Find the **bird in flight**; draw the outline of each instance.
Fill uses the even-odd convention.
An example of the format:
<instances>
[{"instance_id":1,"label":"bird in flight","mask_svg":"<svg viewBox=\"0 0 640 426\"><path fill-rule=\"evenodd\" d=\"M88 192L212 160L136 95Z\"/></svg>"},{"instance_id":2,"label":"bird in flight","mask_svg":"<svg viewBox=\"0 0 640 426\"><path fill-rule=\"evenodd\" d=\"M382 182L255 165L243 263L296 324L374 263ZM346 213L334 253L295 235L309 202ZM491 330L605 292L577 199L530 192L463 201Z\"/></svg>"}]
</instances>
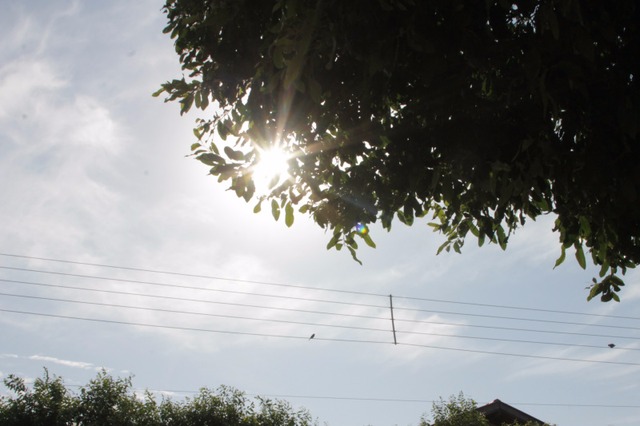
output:
<instances>
[{"instance_id":1,"label":"bird in flight","mask_svg":"<svg viewBox=\"0 0 640 426\"><path fill-rule=\"evenodd\" d=\"M607 345L611 348L614 348L616 345L612 343L611 343Z\"/></svg>"},{"instance_id":2,"label":"bird in flight","mask_svg":"<svg viewBox=\"0 0 640 426\"><path fill-rule=\"evenodd\" d=\"M309 339L310 340L314 338L315 337L315 333L311 335Z\"/></svg>"}]
</instances>

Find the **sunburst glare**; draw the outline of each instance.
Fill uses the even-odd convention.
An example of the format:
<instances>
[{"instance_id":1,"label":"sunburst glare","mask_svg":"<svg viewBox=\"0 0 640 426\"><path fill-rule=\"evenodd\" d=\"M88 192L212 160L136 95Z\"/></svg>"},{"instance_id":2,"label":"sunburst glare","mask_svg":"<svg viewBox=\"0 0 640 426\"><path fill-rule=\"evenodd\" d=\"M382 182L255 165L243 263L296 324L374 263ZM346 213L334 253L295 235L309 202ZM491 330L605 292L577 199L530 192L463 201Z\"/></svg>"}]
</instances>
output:
<instances>
[{"instance_id":1,"label":"sunburst glare","mask_svg":"<svg viewBox=\"0 0 640 426\"><path fill-rule=\"evenodd\" d=\"M260 150L258 163L253 167L253 179L257 193L266 193L290 177L288 161L290 157L287 152L278 147L274 147L267 150Z\"/></svg>"}]
</instances>

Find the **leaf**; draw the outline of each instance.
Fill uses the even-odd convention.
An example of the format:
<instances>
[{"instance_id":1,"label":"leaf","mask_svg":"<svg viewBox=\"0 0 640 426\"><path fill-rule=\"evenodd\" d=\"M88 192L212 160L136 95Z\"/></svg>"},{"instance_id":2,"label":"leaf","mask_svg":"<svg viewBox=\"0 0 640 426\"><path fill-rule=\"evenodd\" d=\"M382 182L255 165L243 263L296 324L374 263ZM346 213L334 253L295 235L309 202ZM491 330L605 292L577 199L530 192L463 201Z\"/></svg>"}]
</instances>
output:
<instances>
[{"instance_id":1,"label":"leaf","mask_svg":"<svg viewBox=\"0 0 640 426\"><path fill-rule=\"evenodd\" d=\"M578 262L582 269L586 269L586 261L582 245L578 241L575 245L576 252L575 255Z\"/></svg>"},{"instance_id":2,"label":"leaf","mask_svg":"<svg viewBox=\"0 0 640 426\"><path fill-rule=\"evenodd\" d=\"M603 263L599 272L599 276L601 277L604 277L609 269L610 265L608 261L605 259Z\"/></svg>"},{"instance_id":3,"label":"leaf","mask_svg":"<svg viewBox=\"0 0 640 426\"><path fill-rule=\"evenodd\" d=\"M200 162L209 166L213 166L221 164L225 164L226 162L223 158L218 155L211 153L206 153L200 155L196 157Z\"/></svg>"},{"instance_id":4,"label":"leaf","mask_svg":"<svg viewBox=\"0 0 640 426\"><path fill-rule=\"evenodd\" d=\"M564 261L566 257L566 250L564 246L562 246L561 250L561 254L559 258L556 261L554 267L554 269L564 262Z\"/></svg>"},{"instance_id":5,"label":"leaf","mask_svg":"<svg viewBox=\"0 0 640 426\"><path fill-rule=\"evenodd\" d=\"M272 199L271 205L272 213L273 217L277 222L280 216L280 208L276 200L274 199Z\"/></svg>"},{"instance_id":6,"label":"leaf","mask_svg":"<svg viewBox=\"0 0 640 426\"><path fill-rule=\"evenodd\" d=\"M587 302L591 300L598 294L602 291L602 287L601 283L597 283L593 285L587 298Z\"/></svg>"},{"instance_id":7,"label":"leaf","mask_svg":"<svg viewBox=\"0 0 640 426\"><path fill-rule=\"evenodd\" d=\"M347 246L348 249L353 259L361 265L362 265L362 262L358 259L356 254L356 250L350 246Z\"/></svg>"},{"instance_id":8,"label":"leaf","mask_svg":"<svg viewBox=\"0 0 640 426\"><path fill-rule=\"evenodd\" d=\"M187 113L191 108L194 102L194 97L193 93L189 93L188 95L183 98L180 102L181 106L180 114L182 115Z\"/></svg>"},{"instance_id":9,"label":"leaf","mask_svg":"<svg viewBox=\"0 0 640 426\"><path fill-rule=\"evenodd\" d=\"M255 206L253 210L253 213L259 213L261 210L261 205L263 200L260 200Z\"/></svg>"},{"instance_id":10,"label":"leaf","mask_svg":"<svg viewBox=\"0 0 640 426\"><path fill-rule=\"evenodd\" d=\"M469 230L475 237L479 237L479 231L477 227L471 220L468 221Z\"/></svg>"},{"instance_id":11,"label":"leaf","mask_svg":"<svg viewBox=\"0 0 640 426\"><path fill-rule=\"evenodd\" d=\"M581 216L579 217L580 229L580 234L584 237L588 237L591 233L591 228L588 220L585 216Z\"/></svg>"},{"instance_id":12,"label":"leaf","mask_svg":"<svg viewBox=\"0 0 640 426\"><path fill-rule=\"evenodd\" d=\"M436 255L440 254L442 251L450 245L450 241L445 241L437 250Z\"/></svg>"},{"instance_id":13,"label":"leaf","mask_svg":"<svg viewBox=\"0 0 640 426\"><path fill-rule=\"evenodd\" d=\"M499 245L503 251L506 250L507 246L507 238L505 234L505 232L502 226L498 226L497 229L497 236Z\"/></svg>"},{"instance_id":14,"label":"leaf","mask_svg":"<svg viewBox=\"0 0 640 426\"><path fill-rule=\"evenodd\" d=\"M341 234L338 232L334 232L334 234L333 236L326 246L327 250L335 246L338 242L340 238Z\"/></svg>"},{"instance_id":15,"label":"leaf","mask_svg":"<svg viewBox=\"0 0 640 426\"><path fill-rule=\"evenodd\" d=\"M375 243L372 239L369 233L363 235L361 234L357 234L361 236L361 237L369 247L376 248L376 244Z\"/></svg>"},{"instance_id":16,"label":"leaf","mask_svg":"<svg viewBox=\"0 0 640 426\"><path fill-rule=\"evenodd\" d=\"M245 157L244 153L241 151L235 150L228 146L225 146L224 149L225 154L232 160L237 161L242 161L246 158Z\"/></svg>"},{"instance_id":17,"label":"leaf","mask_svg":"<svg viewBox=\"0 0 640 426\"><path fill-rule=\"evenodd\" d=\"M285 223L287 227L291 227L293 225L294 219L294 211L293 207L291 203L287 203L285 207Z\"/></svg>"}]
</instances>

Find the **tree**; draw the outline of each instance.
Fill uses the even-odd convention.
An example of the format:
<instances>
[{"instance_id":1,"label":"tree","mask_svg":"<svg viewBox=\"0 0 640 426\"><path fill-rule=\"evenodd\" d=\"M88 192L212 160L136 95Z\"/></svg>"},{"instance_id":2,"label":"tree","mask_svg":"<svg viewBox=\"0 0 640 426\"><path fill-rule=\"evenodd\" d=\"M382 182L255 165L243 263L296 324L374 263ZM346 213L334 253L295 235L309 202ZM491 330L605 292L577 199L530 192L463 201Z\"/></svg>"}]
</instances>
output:
<instances>
[{"instance_id":1,"label":"tree","mask_svg":"<svg viewBox=\"0 0 640 426\"><path fill-rule=\"evenodd\" d=\"M438 402L434 402L432 406L431 415L433 423L429 423L425 415L423 415L418 426L490 426L494 424L486 418L484 414L478 411L476 402L472 399L465 397L461 391L457 396L451 395L447 402L441 398ZM523 423L517 422L511 423L504 423L500 426L541 426L541 422L529 421Z\"/></svg>"},{"instance_id":2,"label":"tree","mask_svg":"<svg viewBox=\"0 0 640 426\"><path fill-rule=\"evenodd\" d=\"M61 426L70 424L69 420L73 415L75 404L70 394L64 386L61 378L57 377L51 378L45 368L44 377L35 379L32 391L27 387L23 379L10 374L4 381L5 386L16 395L12 398L0 397L0 424L9 426L14 425L29 426L44 425Z\"/></svg>"},{"instance_id":3,"label":"tree","mask_svg":"<svg viewBox=\"0 0 640 426\"><path fill-rule=\"evenodd\" d=\"M429 225L447 237L439 250L459 252L470 233L482 245L489 241L505 249L512 233L529 219L553 213L561 250L556 266L564 261L567 250L573 250L580 267L587 267L586 252L600 269L587 299L618 300L622 274L640 262L640 145L639 37L640 9L635 0L438 0L426 2L411 0L253 0L167 0L164 8L169 22L165 30L174 40L186 76L165 83L155 95L166 93L168 101L178 101L184 114L193 107L214 110L210 119L198 119L192 154L241 198L257 201L255 212L267 201L276 221L284 210L286 225L291 226L296 209L333 233L327 248L347 248L355 259L359 239L374 247L366 225L378 221L389 231L395 219L410 226L416 218L431 217ZM265 153L275 146L288 153L289 179L274 179L268 192L257 194L252 172Z\"/></svg>"},{"instance_id":4,"label":"tree","mask_svg":"<svg viewBox=\"0 0 640 426\"><path fill-rule=\"evenodd\" d=\"M490 426L490 424L483 414L476 410L477 406L474 400L466 398L461 391L457 396L451 395L448 401L444 401L441 397L438 402L433 402L431 414L433 418L433 423L428 423L424 415L420 422L420 426Z\"/></svg>"},{"instance_id":5,"label":"tree","mask_svg":"<svg viewBox=\"0 0 640 426\"><path fill-rule=\"evenodd\" d=\"M75 395L66 389L61 378L51 379L46 369L44 379L37 378L31 390L23 379L10 374L4 381L5 385L15 396L0 396L0 424L10 426L89 425L93 426L106 425L126 426L130 425L219 426L308 426L315 424L310 414L305 410L294 411L288 402L259 398L257 406L241 392L224 386L215 391L204 388L192 399L177 402L170 399L163 399L159 404L150 392L146 391L143 398L139 398L132 390L131 378L114 378L102 371Z\"/></svg>"}]
</instances>

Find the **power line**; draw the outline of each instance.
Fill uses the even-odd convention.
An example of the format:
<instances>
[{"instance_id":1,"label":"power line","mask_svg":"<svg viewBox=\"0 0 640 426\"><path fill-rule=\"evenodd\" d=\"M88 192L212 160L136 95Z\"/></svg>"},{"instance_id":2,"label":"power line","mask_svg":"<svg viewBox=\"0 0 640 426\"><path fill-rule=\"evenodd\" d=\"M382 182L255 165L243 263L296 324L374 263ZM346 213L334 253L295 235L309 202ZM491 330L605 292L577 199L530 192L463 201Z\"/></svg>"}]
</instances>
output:
<instances>
[{"instance_id":1,"label":"power line","mask_svg":"<svg viewBox=\"0 0 640 426\"><path fill-rule=\"evenodd\" d=\"M394 298L408 300L432 302L453 304L473 306L484 307L519 310L550 313L589 316L594 317L610 318L619 319L640 320L640 317L625 316L606 314L600 314L572 311L556 310L518 306L472 302L466 302L432 298L428 298L404 296L394 296Z\"/></svg>"},{"instance_id":2,"label":"power line","mask_svg":"<svg viewBox=\"0 0 640 426\"><path fill-rule=\"evenodd\" d=\"M214 317L245 320L280 323L302 325L306 325L316 327L327 327L349 329L369 331L373 331L389 333L389 329L381 329L373 328L320 323L301 322L297 321L284 320L261 318L256 318L241 316L218 314L200 312L186 311L157 308L146 307L126 305L86 301L80 301L76 300L37 296L5 293L0 293L0 296L16 297L21 298L80 304L130 309L179 314Z\"/></svg>"},{"instance_id":3,"label":"power line","mask_svg":"<svg viewBox=\"0 0 640 426\"><path fill-rule=\"evenodd\" d=\"M81 287L52 284L40 283L16 280L0 279L0 282L5 282L36 286L57 288L114 294L120 295L144 297L168 300L182 301L200 303L234 306L253 308L306 313L324 315L328 315L380 320L388 321L387 317L379 317L363 315L331 312L306 310L300 309L246 304L230 302L224 302L172 296L157 295L153 295L141 293L127 292L114 290L92 289Z\"/></svg>"},{"instance_id":4,"label":"power line","mask_svg":"<svg viewBox=\"0 0 640 426\"><path fill-rule=\"evenodd\" d=\"M396 310L400 310L418 312L427 313L442 314L467 316L496 319L502 319L522 321L548 323L557 324L587 326L592 327L612 328L619 329L640 330L640 327L635 327L615 325L592 324L554 320L536 319L530 318L512 317L496 315L480 314L433 310L424 309L408 308L397 307Z\"/></svg>"},{"instance_id":5,"label":"power line","mask_svg":"<svg viewBox=\"0 0 640 426\"><path fill-rule=\"evenodd\" d=\"M59 259L6 253L0 253L0 256L32 260L36 260L68 264L84 266L100 267L112 269L161 274L175 276L198 278L216 280L283 287L287 287L318 291L332 292L357 295L362 295L380 297L388 297L388 294L377 293L324 288L255 280L250 280L201 274L194 274L145 268L131 267ZM457 301L444 299L413 297L409 296L398 296L394 295L394 298L419 301L455 304L484 307L519 310L563 314L577 315L606 318L640 320L640 317L605 314L600 314L572 311L556 310L519 306Z\"/></svg>"},{"instance_id":6,"label":"power line","mask_svg":"<svg viewBox=\"0 0 640 426\"><path fill-rule=\"evenodd\" d=\"M14 297L21 298L88 305L110 307L158 312L202 316L278 323L289 324L304 325L316 327L327 327L389 333L390 329L351 326L283 320L274 319L256 318L240 316L208 313L156 308L87 301L83 301L67 299L28 295L5 293L0 293L0 296ZM600 345L592 345L573 343L566 343L513 339L472 336L426 332L397 330L397 334L419 335L476 340L494 341L514 343L521 343L554 346L575 347L611 350L610 348ZM632 348L616 346L614 350L623 350L640 351L640 348Z\"/></svg>"},{"instance_id":7,"label":"power line","mask_svg":"<svg viewBox=\"0 0 640 426\"><path fill-rule=\"evenodd\" d=\"M86 266L100 267L112 269L151 273L196 278L236 282L294 288L304 289L318 291L335 292L348 294L374 296L386 297L389 295L373 293L335 289L330 289L307 286L280 283L264 281L242 279L209 275L194 274L143 268L119 266L104 264L65 260L21 255L4 253L0 253L1 256L26 259L47 261L61 263Z\"/></svg>"},{"instance_id":8,"label":"power line","mask_svg":"<svg viewBox=\"0 0 640 426\"><path fill-rule=\"evenodd\" d=\"M308 336L303 336L281 335L237 331L208 329L188 327L140 323L123 321L81 317L53 314L4 309L0 309L0 311L4 312L40 316L65 319L78 320L111 324L128 325L144 327L179 330L184 331L192 331L214 333L236 335L243 335L261 337L269 337L293 339L301 339L308 340ZM386 342L378 342L382 344Z\"/></svg>"},{"instance_id":9,"label":"power line","mask_svg":"<svg viewBox=\"0 0 640 426\"><path fill-rule=\"evenodd\" d=\"M331 303L352 306L368 307L379 309L388 309L388 306L355 303L349 302L323 300L319 299L299 298L298 297L250 293L227 290L214 289L191 286L187 286L165 283L160 283L152 281L147 281L79 274L16 267L0 266L1 269L13 270L79 278L131 283L164 287L228 293L250 296L256 296L326 303ZM397 310L438 314L469 316L483 318L500 319L568 325L577 325L587 327L614 328L619 329L640 330L640 327L634 327L618 325L594 324L565 321L515 317L498 315L480 314L411 308L396 307Z\"/></svg>"},{"instance_id":10,"label":"power line","mask_svg":"<svg viewBox=\"0 0 640 426\"><path fill-rule=\"evenodd\" d=\"M164 283L160 283L152 281L147 281L92 275L77 274L33 269L3 266L0 266L0 269L4 269L39 273L53 275L66 276L78 278L92 279L128 283L139 284L163 287L224 293L274 298L315 302L374 308L388 309L388 306L366 304L318 299L304 298L300 297L276 295L257 293L250 293L231 290L217 289Z\"/></svg>"},{"instance_id":11,"label":"power line","mask_svg":"<svg viewBox=\"0 0 640 426\"><path fill-rule=\"evenodd\" d=\"M470 324L454 323L435 321L422 320L404 319L397 319L396 317L395 321L400 322L421 323L435 325L466 327L477 328L501 330L509 331L528 332L551 334L569 335L573 335L591 337L600 337L612 339L640 340L640 337L630 336L607 335L599 334L574 332L560 331L546 330L522 328L513 327L495 326Z\"/></svg>"},{"instance_id":12,"label":"power line","mask_svg":"<svg viewBox=\"0 0 640 426\"><path fill-rule=\"evenodd\" d=\"M160 299L223 305L237 306L260 309L278 310L292 312L297 312L322 315L327 315L379 320L387 322L389 318L364 315L305 310L292 308L273 307L261 305L255 305L227 302L223 302L171 296L151 295L142 293L128 292L113 290L92 289L88 288L72 286L24 281L3 279L0 278L0 282L4 282L51 288L57 288L130 296L144 297ZM463 327L489 329L509 331L528 332L551 334L584 336L587 337L600 337L610 339L640 340L640 337L615 335L608 335L587 333L532 329L512 327L465 324L436 321L405 319L395 319L396 322L402 322Z\"/></svg>"},{"instance_id":13,"label":"power line","mask_svg":"<svg viewBox=\"0 0 640 426\"><path fill-rule=\"evenodd\" d=\"M636 351L640 351L640 348L632 348L615 346L615 348L611 348L601 345L592 345L572 343L551 342L530 340L512 339L487 337L473 336L437 333L429 332L407 331L397 330L398 335L405 334L414 334L438 337L458 338L465 339L480 340L504 342L517 343L522 343L542 345L573 347L593 348L598 349L604 349L608 351L616 349Z\"/></svg>"},{"instance_id":14,"label":"power line","mask_svg":"<svg viewBox=\"0 0 640 426\"><path fill-rule=\"evenodd\" d=\"M276 394L254 393L242 392L245 396L252 397L298 399L315 399L326 400L349 401L376 402L401 403L416 403L421 404L436 403L440 401L438 400L399 398L369 397L336 396L334 395L309 395L287 394ZM640 405L622 404L604 404L598 403L594 404L584 403L543 403L531 402L509 402L510 405L517 406L568 407L587 408L618 408L639 409ZM152 393L179 394L199 394L202 390L165 389L131 388L135 392L143 392L148 391ZM65 387L83 388L87 385L69 384L64 383Z\"/></svg>"},{"instance_id":15,"label":"power line","mask_svg":"<svg viewBox=\"0 0 640 426\"><path fill-rule=\"evenodd\" d=\"M377 402L381 402L418 403L422 404L427 403L435 403L439 401L435 400L408 399L396 398L384 398L362 397L345 397L325 395L301 395L279 394L247 394L247 396L255 397L258 396L275 398L300 399L317 399L340 400L354 401ZM619 405L597 404L556 403L544 403L510 402L510 405L546 406L553 407L571 407L594 408L640 408L640 405ZM149 390L153 392L196 393L199 391L182 391L160 390Z\"/></svg>"},{"instance_id":16,"label":"power line","mask_svg":"<svg viewBox=\"0 0 640 426\"><path fill-rule=\"evenodd\" d=\"M275 334L258 333L208 329L143 323L81 317L4 309L0 309L1 312L40 316L57 318L113 324L178 330L225 334L230 335L246 335L251 336L281 338L302 340L309 341L308 336L299 336ZM572 358L545 356L541 355L523 354L512 353L448 347L442 346L406 343L398 343L397 346L417 347L422 348L492 355L537 359L561 361L606 364L612 365L635 366L640 366L640 363ZM380 341L316 337L313 341L319 341L351 343L394 345L393 342Z\"/></svg>"},{"instance_id":17,"label":"power line","mask_svg":"<svg viewBox=\"0 0 640 426\"><path fill-rule=\"evenodd\" d=\"M541 355L523 354L517 354L504 352L477 350L473 349L445 347L433 345L429 345L408 343L398 343L398 345L423 348L447 350L492 355L498 355L514 357L519 357L550 360L553 360L594 363L613 364L617 365L640 366L640 363L634 363L614 361L596 360L580 359L574 358L554 357Z\"/></svg>"}]
</instances>

